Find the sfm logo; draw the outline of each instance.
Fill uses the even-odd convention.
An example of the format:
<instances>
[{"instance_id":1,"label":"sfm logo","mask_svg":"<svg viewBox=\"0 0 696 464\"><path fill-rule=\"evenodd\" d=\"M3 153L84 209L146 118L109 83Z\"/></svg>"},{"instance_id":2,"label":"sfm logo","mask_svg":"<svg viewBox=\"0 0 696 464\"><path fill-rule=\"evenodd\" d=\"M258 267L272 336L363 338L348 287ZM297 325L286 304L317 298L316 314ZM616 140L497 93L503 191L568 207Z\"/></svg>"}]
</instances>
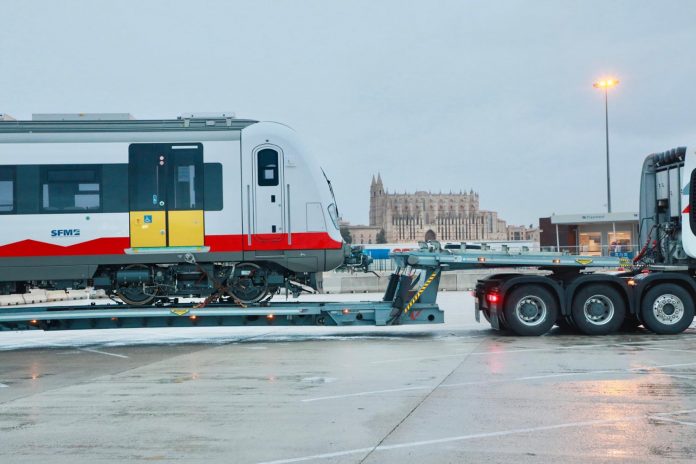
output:
<instances>
[{"instance_id":1,"label":"sfm logo","mask_svg":"<svg viewBox=\"0 0 696 464\"><path fill-rule=\"evenodd\" d=\"M80 236L80 229L54 229L52 230L51 231L51 236L54 237L61 237Z\"/></svg>"}]
</instances>

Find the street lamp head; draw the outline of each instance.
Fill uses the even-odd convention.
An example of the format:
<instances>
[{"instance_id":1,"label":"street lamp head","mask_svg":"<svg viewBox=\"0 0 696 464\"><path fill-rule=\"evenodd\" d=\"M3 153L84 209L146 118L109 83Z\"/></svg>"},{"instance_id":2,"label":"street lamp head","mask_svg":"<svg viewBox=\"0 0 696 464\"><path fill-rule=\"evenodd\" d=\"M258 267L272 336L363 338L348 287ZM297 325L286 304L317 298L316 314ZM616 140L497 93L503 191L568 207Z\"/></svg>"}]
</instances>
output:
<instances>
[{"instance_id":1,"label":"street lamp head","mask_svg":"<svg viewBox=\"0 0 696 464\"><path fill-rule=\"evenodd\" d=\"M619 80L611 78L607 78L593 83L593 87L595 88L599 88L606 89L615 86L619 84Z\"/></svg>"}]
</instances>

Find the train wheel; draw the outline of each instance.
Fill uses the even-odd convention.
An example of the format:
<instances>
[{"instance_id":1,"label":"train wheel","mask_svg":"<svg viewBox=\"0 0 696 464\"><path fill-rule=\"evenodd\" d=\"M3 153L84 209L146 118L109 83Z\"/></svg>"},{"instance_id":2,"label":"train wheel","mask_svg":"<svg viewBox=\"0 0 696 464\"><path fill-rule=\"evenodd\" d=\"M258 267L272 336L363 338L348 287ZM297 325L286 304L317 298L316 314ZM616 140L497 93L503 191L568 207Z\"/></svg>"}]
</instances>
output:
<instances>
[{"instance_id":1,"label":"train wheel","mask_svg":"<svg viewBox=\"0 0 696 464\"><path fill-rule=\"evenodd\" d=\"M614 288L606 285L596 284L582 288L574 297L571 310L574 323L581 332L587 335L604 335L615 332L620 328L625 318L626 306L621 294Z\"/></svg>"},{"instance_id":2,"label":"train wheel","mask_svg":"<svg viewBox=\"0 0 696 464\"><path fill-rule=\"evenodd\" d=\"M145 292L144 287L142 284L139 285L118 287L115 291L117 297L125 303L130 305L141 306L150 305L155 299L160 291L156 288L150 293ZM129 265L123 269L148 269L147 265L138 264L134 265Z\"/></svg>"},{"instance_id":3,"label":"train wheel","mask_svg":"<svg viewBox=\"0 0 696 464\"><path fill-rule=\"evenodd\" d=\"M537 336L548 332L557 320L558 306L555 299L549 291L543 287L535 285L528 285L519 287L510 292L505 298L504 314L507 327L518 335L527 336Z\"/></svg>"},{"instance_id":4,"label":"train wheel","mask_svg":"<svg viewBox=\"0 0 696 464\"><path fill-rule=\"evenodd\" d=\"M235 266L233 275L228 278L227 285L228 289L227 293L236 300L242 303L255 303L261 300L268 294L269 290L266 270L257 265L252 263L243 263Z\"/></svg>"},{"instance_id":5,"label":"train wheel","mask_svg":"<svg viewBox=\"0 0 696 464\"><path fill-rule=\"evenodd\" d=\"M122 287L116 290L116 295L125 303L131 305L141 306L150 305L155 299L157 295L147 294L145 293L142 288L132 287Z\"/></svg>"},{"instance_id":6,"label":"train wheel","mask_svg":"<svg viewBox=\"0 0 696 464\"><path fill-rule=\"evenodd\" d=\"M645 327L658 334L677 334L682 332L691 325L694 318L694 302L689 292L677 285L668 283L657 285L649 290L644 297L641 306L641 319Z\"/></svg>"}]
</instances>

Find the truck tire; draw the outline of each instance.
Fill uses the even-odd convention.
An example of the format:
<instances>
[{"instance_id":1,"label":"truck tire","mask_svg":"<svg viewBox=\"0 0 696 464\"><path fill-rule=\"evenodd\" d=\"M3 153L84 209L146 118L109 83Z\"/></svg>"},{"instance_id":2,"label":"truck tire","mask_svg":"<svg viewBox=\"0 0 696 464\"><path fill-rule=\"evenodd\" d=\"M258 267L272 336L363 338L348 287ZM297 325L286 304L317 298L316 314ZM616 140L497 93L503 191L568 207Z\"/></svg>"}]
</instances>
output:
<instances>
[{"instance_id":1,"label":"truck tire","mask_svg":"<svg viewBox=\"0 0 696 464\"><path fill-rule=\"evenodd\" d=\"M626 304L619 291L609 285L599 284L591 284L579 290L574 296L571 308L571 313L575 324L579 331L587 335L605 335L618 331L624 321L626 310Z\"/></svg>"},{"instance_id":2,"label":"truck tire","mask_svg":"<svg viewBox=\"0 0 696 464\"><path fill-rule=\"evenodd\" d=\"M694 318L694 300L688 291L677 284L665 283L656 285L645 294L641 306L641 319L645 327L658 334L677 334L682 332L690 326Z\"/></svg>"},{"instance_id":3,"label":"truck tire","mask_svg":"<svg viewBox=\"0 0 696 464\"><path fill-rule=\"evenodd\" d=\"M558 306L555 298L546 288L536 285L524 285L514 289L505 296L504 312L506 325L515 334L523 336L538 336L547 332L552 328L558 317Z\"/></svg>"}]
</instances>

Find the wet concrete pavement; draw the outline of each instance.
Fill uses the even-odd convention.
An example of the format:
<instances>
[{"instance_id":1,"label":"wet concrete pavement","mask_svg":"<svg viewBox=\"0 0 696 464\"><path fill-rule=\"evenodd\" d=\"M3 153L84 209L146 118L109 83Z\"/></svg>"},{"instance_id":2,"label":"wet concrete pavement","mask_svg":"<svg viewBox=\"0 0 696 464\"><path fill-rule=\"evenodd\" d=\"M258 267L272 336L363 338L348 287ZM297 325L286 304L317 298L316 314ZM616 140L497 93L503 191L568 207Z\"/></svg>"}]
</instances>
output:
<instances>
[{"instance_id":1,"label":"wet concrete pavement","mask_svg":"<svg viewBox=\"0 0 696 464\"><path fill-rule=\"evenodd\" d=\"M694 462L696 458L696 327L677 337L657 336L644 331L601 337L589 337L555 331L541 338L523 338L497 333L473 320L473 301L467 293L441 293L440 301L449 322L438 326L371 328L216 328L0 333L0 463L150 462L316 463L605 462ZM346 299L343 294L323 298Z\"/></svg>"}]
</instances>

